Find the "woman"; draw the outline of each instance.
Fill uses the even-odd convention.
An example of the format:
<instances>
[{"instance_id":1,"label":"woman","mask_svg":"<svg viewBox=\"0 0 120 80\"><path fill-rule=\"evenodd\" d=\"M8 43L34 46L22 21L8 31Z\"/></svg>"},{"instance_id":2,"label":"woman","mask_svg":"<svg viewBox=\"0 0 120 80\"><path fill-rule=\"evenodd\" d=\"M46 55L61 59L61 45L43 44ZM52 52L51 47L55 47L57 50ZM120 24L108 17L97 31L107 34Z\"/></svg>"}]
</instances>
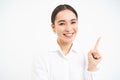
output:
<instances>
[{"instance_id":1,"label":"woman","mask_svg":"<svg viewBox=\"0 0 120 80\"><path fill-rule=\"evenodd\" d=\"M101 55L99 54L97 49L100 38L98 39L96 43L95 48L88 53L88 59L86 60L83 53L82 53L77 49L74 48L74 46L73 42L77 34L78 30L78 16L76 11L70 5L64 4L62 5L60 5L55 8L52 14L51 19L52 24L51 25L53 32L56 33L57 37L56 43L57 47L56 47L57 49L54 48L54 50L50 51L46 54L38 59L35 64L35 72L33 76L34 76L34 80L95 80L93 71L94 72L97 71L97 66L98 64L101 60Z\"/></svg>"}]
</instances>

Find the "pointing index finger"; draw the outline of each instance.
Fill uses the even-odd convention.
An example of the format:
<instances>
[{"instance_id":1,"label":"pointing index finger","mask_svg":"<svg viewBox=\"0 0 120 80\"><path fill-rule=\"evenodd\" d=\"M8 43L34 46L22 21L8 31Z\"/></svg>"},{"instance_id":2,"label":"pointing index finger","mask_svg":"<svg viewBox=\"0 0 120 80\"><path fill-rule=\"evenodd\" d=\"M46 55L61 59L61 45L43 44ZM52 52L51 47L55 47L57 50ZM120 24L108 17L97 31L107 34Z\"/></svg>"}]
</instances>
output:
<instances>
[{"instance_id":1,"label":"pointing index finger","mask_svg":"<svg viewBox=\"0 0 120 80\"><path fill-rule=\"evenodd\" d=\"M98 48L98 47L101 37L99 37L96 42L95 47L94 45L94 50L97 50Z\"/></svg>"}]
</instances>

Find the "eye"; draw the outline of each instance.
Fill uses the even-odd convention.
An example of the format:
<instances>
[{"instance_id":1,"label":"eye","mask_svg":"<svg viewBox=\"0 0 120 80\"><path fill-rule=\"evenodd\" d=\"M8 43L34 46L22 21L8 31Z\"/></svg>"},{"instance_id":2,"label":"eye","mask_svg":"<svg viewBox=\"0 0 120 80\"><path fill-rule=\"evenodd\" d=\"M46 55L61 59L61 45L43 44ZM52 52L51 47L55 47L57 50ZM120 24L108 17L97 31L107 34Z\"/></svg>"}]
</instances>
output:
<instances>
[{"instance_id":1,"label":"eye","mask_svg":"<svg viewBox=\"0 0 120 80\"><path fill-rule=\"evenodd\" d=\"M64 23L59 23L60 26L61 24L61 26L66 24Z\"/></svg>"},{"instance_id":2,"label":"eye","mask_svg":"<svg viewBox=\"0 0 120 80\"><path fill-rule=\"evenodd\" d=\"M75 24L77 22L74 21L72 22L71 23L71 24Z\"/></svg>"}]
</instances>

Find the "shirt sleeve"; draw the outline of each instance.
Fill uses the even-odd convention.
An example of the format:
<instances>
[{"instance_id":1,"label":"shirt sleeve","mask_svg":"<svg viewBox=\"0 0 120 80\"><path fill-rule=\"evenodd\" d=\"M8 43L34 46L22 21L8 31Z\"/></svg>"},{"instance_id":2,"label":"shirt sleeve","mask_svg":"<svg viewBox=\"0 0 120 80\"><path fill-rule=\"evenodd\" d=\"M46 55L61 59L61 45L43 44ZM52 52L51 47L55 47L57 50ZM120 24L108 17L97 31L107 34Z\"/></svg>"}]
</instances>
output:
<instances>
[{"instance_id":1,"label":"shirt sleeve","mask_svg":"<svg viewBox=\"0 0 120 80\"><path fill-rule=\"evenodd\" d=\"M97 72L92 72L85 70L85 80L96 80L96 76Z\"/></svg>"},{"instance_id":2,"label":"shirt sleeve","mask_svg":"<svg viewBox=\"0 0 120 80\"><path fill-rule=\"evenodd\" d=\"M33 60L33 65L32 76L32 80L48 80L48 73L47 68L45 62L45 61L42 57L38 56L40 57L35 57L34 62Z\"/></svg>"}]
</instances>

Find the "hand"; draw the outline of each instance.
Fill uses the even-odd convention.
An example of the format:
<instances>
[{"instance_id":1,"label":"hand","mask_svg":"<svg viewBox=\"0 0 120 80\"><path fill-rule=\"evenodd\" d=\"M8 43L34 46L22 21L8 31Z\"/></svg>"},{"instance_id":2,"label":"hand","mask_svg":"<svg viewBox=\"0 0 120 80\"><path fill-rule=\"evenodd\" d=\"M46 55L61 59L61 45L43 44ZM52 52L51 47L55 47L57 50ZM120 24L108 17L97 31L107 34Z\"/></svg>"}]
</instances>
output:
<instances>
[{"instance_id":1,"label":"hand","mask_svg":"<svg viewBox=\"0 0 120 80\"><path fill-rule=\"evenodd\" d=\"M99 64L101 60L101 55L99 54L98 47L99 42L101 38L99 37L96 42L95 46L93 50L90 50L89 54L88 52L88 71L96 71L97 69L98 62Z\"/></svg>"}]
</instances>

